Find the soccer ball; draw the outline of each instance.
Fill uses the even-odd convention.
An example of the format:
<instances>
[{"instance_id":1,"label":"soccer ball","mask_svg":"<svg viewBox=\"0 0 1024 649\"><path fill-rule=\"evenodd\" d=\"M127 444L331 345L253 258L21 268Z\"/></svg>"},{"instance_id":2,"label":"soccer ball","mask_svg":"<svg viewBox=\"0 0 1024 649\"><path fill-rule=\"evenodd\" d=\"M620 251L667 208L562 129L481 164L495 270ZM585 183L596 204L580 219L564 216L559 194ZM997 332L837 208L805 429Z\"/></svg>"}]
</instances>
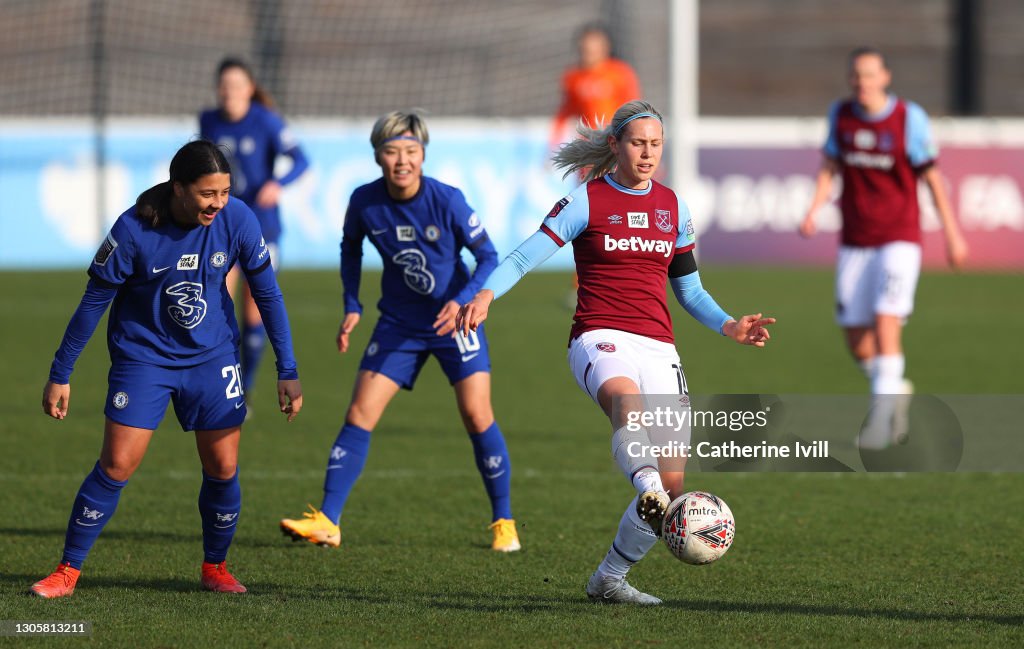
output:
<instances>
[{"instance_id":1,"label":"soccer ball","mask_svg":"<svg viewBox=\"0 0 1024 649\"><path fill-rule=\"evenodd\" d=\"M682 495L670 504L663 520L662 531L662 538L672 554L685 563L699 565L710 563L720 558L731 547L735 533L735 522L732 512L726 503L715 495L706 492L694 491Z\"/></svg>"}]
</instances>

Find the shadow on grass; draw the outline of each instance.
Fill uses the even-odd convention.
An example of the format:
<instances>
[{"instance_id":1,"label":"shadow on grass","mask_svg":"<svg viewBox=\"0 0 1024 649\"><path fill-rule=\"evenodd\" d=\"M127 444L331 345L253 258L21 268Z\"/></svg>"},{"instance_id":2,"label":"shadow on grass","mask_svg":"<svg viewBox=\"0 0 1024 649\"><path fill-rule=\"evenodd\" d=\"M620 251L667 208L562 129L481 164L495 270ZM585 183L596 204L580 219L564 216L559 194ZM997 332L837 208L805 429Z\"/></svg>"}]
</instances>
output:
<instances>
[{"instance_id":1,"label":"shadow on grass","mask_svg":"<svg viewBox=\"0 0 1024 649\"><path fill-rule=\"evenodd\" d=\"M164 545L168 543L182 543L193 544L202 542L202 533L200 523L197 518L192 533L151 530L116 529L103 531L99 542L106 540L121 540L136 543L144 543ZM64 539L67 530L63 528L0 528L0 537L7 535L15 537ZM235 537L232 543L232 547L254 547L258 548L275 547L290 547L289 539L279 536L272 538L242 534Z\"/></svg>"},{"instance_id":2,"label":"shadow on grass","mask_svg":"<svg viewBox=\"0 0 1024 649\"><path fill-rule=\"evenodd\" d=\"M503 594L480 592L457 592L429 593L409 591L399 593L333 586L319 586L314 589L281 584L275 585L264 583L255 585L265 594L276 594L283 599L321 599L335 597L344 601L386 605L412 605L447 610L484 613L500 613L571 612L577 614L588 609L596 611L604 610L607 605L589 602L581 593L579 597L536 594ZM684 609L689 612L730 613L765 613L775 615L798 615L818 617L885 619L912 622L949 622L953 623L978 622L1012 626L1024 625L1024 615L1002 615L983 613L951 612L947 613L879 608L874 609L779 602L773 603L682 600L672 600L649 610ZM624 606L615 608L628 609Z\"/></svg>"},{"instance_id":3,"label":"shadow on grass","mask_svg":"<svg viewBox=\"0 0 1024 649\"><path fill-rule=\"evenodd\" d=\"M983 613L952 612L948 613L878 608L865 608L828 605L819 605L795 603L741 602L685 600L666 601L663 608L684 609L689 612L730 613L747 613L781 615L793 615L858 618L873 619L871 618L916 622L934 621L943 622L983 622L1013 626L1024 625L1024 615L998 615Z\"/></svg>"},{"instance_id":4,"label":"shadow on grass","mask_svg":"<svg viewBox=\"0 0 1024 649\"><path fill-rule=\"evenodd\" d=\"M364 589L328 584L305 584L285 583L263 580L244 580L250 589L246 597L269 598L284 602L302 602L332 600L382 606L410 606L476 613L534 613L543 612L579 614L589 609L596 613L605 609L606 605L588 602L581 593L579 597L537 594L508 594L477 592L418 592L411 590L400 592ZM661 607L649 609L654 612L670 609L683 609L688 612L721 613L738 613L894 620L908 622L946 622L955 623L976 622L1012 626L1024 625L1024 615L954 612L949 613L879 608L869 608L775 602L756 602L705 600L669 600ZM177 593L201 593L198 576L157 578L106 576L99 574L83 579L82 588L112 588ZM0 574L0 585L24 587L24 592L41 574ZM631 610L624 606L620 610Z\"/></svg>"},{"instance_id":5,"label":"shadow on grass","mask_svg":"<svg viewBox=\"0 0 1024 649\"><path fill-rule=\"evenodd\" d=\"M179 593L188 592L201 592L198 571L193 579L178 578L116 577L97 575L83 575L80 585L82 590L96 588L111 588L135 590L148 590ZM0 575L0 584L22 587L25 595L29 597L29 589L31 585L46 575L42 573L28 574L5 573Z\"/></svg>"}]
</instances>

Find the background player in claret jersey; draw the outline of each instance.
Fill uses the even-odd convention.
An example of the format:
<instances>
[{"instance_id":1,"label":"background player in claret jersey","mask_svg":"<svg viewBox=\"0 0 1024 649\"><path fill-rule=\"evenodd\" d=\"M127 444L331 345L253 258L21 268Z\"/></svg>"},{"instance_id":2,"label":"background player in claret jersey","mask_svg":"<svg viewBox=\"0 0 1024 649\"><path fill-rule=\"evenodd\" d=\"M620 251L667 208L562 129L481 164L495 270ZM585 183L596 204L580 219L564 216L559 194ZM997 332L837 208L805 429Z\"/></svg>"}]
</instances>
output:
<instances>
[{"instance_id":1,"label":"background player in claret jersey","mask_svg":"<svg viewBox=\"0 0 1024 649\"><path fill-rule=\"evenodd\" d=\"M273 271L277 271L279 264L278 244L282 231L279 203L282 188L297 179L308 167L307 158L290 134L283 119L273 110L274 104L270 94L256 82L250 67L241 59L227 58L219 64L217 74L218 107L200 113L200 136L227 148L232 169L232 195L246 203L256 215L270 251ZM249 394L266 344L266 331L247 284L242 282L242 386ZM229 274L228 287L233 297L241 279L240 269L236 267ZM289 158L292 164L283 175L275 178L275 166L281 155Z\"/></svg>"},{"instance_id":2,"label":"background player in claret jersey","mask_svg":"<svg viewBox=\"0 0 1024 649\"><path fill-rule=\"evenodd\" d=\"M429 136L425 120L415 112L392 112L376 120L370 140L384 177L354 190L348 205L341 248L341 274L344 287L344 317L337 336L338 351L347 352L350 335L362 316L359 294L363 240L368 237L384 261L380 317L364 355L344 423L331 450L326 473L322 505L300 520L284 519L280 524L286 535L333 547L340 543L339 520L348 494L361 472L367 456L371 433L400 387L411 390L422 367L431 355L436 357L454 389L457 404L492 506L492 549L502 552L521 549L510 505L511 468L504 438L495 420L490 399L490 364L487 340L482 329L464 336L456 332L454 320L460 304L470 299L497 264L497 254L482 224L459 190L421 174ZM477 263L471 275L459 254L464 247L470 250Z\"/></svg>"},{"instance_id":3,"label":"background player in claret jersey","mask_svg":"<svg viewBox=\"0 0 1024 649\"><path fill-rule=\"evenodd\" d=\"M694 233L688 208L672 190L652 180L661 159L664 139L661 115L646 101L632 101L618 108L608 128L579 130L584 137L567 145L553 158L556 165L570 173L589 167L586 182L556 204L539 229L501 263L472 301L462 307L456 325L470 332L486 319L491 302L511 288L520 278L571 240L579 276L578 304L570 337L569 364L581 388L611 420L613 456L638 493L621 518L617 535L607 555L586 585L587 594L596 601L660 604L662 600L636 590L624 580L629 569L652 548L669 500L682 494L683 476L682 467L660 468L629 450L634 443L650 446L647 430L630 431L626 418L646 394L685 394L686 387L665 296L667 281L681 304L692 316L710 328L743 344L764 346L770 336L766 328L776 320L756 314L734 320L721 309L702 286L693 253Z\"/></svg>"},{"instance_id":4,"label":"background player in claret jersey","mask_svg":"<svg viewBox=\"0 0 1024 649\"><path fill-rule=\"evenodd\" d=\"M170 400L183 430L194 430L202 468L199 504L203 534L202 588L220 592L245 592L245 588L226 570L225 560L242 508L237 465L240 430L246 407L240 385L237 324L225 283L226 273L237 260L266 321L277 359L279 405L290 422L302 407L302 397L283 299L270 266L269 252L251 210L238 199L229 199L230 167L221 150L206 140L183 145L170 162L170 180L142 193L136 204L117 219L89 267L89 283L55 356L43 395L43 412L59 420L68 416L71 391L69 381L73 366L111 301L107 338L112 365L108 377L104 438L100 457L78 491L69 520L62 560L55 572L32 586L32 592L43 597L71 596L89 550L114 513L123 487L140 463Z\"/></svg>"},{"instance_id":5,"label":"background player in claret jersey","mask_svg":"<svg viewBox=\"0 0 1024 649\"><path fill-rule=\"evenodd\" d=\"M833 103L829 116L829 129L815 195L799 231L807 238L816 234L816 212L830 197L833 177L841 173L843 183L840 204L842 219L841 245L837 262L836 291L837 322L845 329L846 343L870 383L875 402L869 422L859 437L860 448L880 449L901 438L907 431L906 412L910 399L877 395L908 395L913 388L904 378L905 363L901 339L904 322L911 313L921 264L918 181L923 178L933 198L945 235L948 261L956 269L965 263L968 251L956 221L937 164L937 152L925 111L918 105L887 93L892 76L881 53L871 48L859 48L849 56L850 97Z\"/></svg>"}]
</instances>

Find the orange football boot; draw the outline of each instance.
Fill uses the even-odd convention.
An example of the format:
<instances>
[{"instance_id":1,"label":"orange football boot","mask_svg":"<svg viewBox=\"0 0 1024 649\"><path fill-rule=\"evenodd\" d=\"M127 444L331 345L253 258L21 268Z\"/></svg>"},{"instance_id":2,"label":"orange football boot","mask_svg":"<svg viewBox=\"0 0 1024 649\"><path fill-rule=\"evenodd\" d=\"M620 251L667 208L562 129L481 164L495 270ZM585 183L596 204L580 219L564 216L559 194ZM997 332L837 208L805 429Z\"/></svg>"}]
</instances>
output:
<instances>
[{"instance_id":1,"label":"orange football boot","mask_svg":"<svg viewBox=\"0 0 1024 649\"><path fill-rule=\"evenodd\" d=\"M78 579L80 575L80 570L73 567L66 563L61 563L52 574L32 585L30 592L44 598L54 598L68 596L73 594Z\"/></svg>"},{"instance_id":2,"label":"orange football boot","mask_svg":"<svg viewBox=\"0 0 1024 649\"><path fill-rule=\"evenodd\" d=\"M226 562L214 563L203 562L202 567L202 588L207 591L230 593L244 593L248 591L234 576L229 573L226 567Z\"/></svg>"}]
</instances>

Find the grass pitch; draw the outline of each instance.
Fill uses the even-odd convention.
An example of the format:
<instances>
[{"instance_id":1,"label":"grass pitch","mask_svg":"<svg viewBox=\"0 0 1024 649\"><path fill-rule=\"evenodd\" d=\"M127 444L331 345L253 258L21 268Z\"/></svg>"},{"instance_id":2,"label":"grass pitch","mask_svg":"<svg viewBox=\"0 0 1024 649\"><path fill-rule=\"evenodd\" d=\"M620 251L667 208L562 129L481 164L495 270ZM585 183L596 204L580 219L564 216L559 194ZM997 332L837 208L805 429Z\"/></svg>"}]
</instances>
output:
<instances>
[{"instance_id":1,"label":"grass pitch","mask_svg":"<svg viewBox=\"0 0 1024 649\"><path fill-rule=\"evenodd\" d=\"M244 430L240 464L244 506L229 564L251 593L236 598L199 591L200 529L196 500L200 477L193 437L168 416L88 561L74 597L48 602L25 596L29 585L52 569L59 558L69 506L100 448L107 359L102 328L94 337L72 377L71 415L61 423L42 416L38 399L56 345L86 282L84 273L1 273L0 320L5 415L0 421L0 620L89 620L95 627L91 638L0 639L4 645L138 647L368 646L553 647L667 646L708 642L740 646L1023 646L1024 642L1024 477L1019 474L691 474L687 488L710 490L726 499L737 517L737 542L724 559L705 568L681 565L659 544L631 574L631 583L666 600L656 609L599 606L587 602L582 586L608 547L631 491L610 460L607 423L572 380L565 359L570 313L562 306L570 279L560 274L533 274L493 307L488 325L494 368L494 403L513 461L513 504L525 550L503 557L489 551L489 509L448 384L434 362L427 365L414 392L400 394L375 432L367 467L346 508L339 552L288 541L277 530L277 521L319 501L326 453L341 423L358 362L373 325L376 275L364 279L367 316L356 331L354 352L340 357L332 347L341 309L336 273L286 271L282 276L305 392L306 408L291 426L276 411L271 357L254 392L256 417ZM712 334L675 308L677 341L692 392L860 393L865 382L846 355L831 313L830 271L708 268L702 272L706 286L732 314L762 311L780 319L767 350L743 348ZM1019 371L1024 357L1012 334L1024 315L1019 275L924 275L906 340L908 373L921 393L1021 393Z\"/></svg>"}]
</instances>

